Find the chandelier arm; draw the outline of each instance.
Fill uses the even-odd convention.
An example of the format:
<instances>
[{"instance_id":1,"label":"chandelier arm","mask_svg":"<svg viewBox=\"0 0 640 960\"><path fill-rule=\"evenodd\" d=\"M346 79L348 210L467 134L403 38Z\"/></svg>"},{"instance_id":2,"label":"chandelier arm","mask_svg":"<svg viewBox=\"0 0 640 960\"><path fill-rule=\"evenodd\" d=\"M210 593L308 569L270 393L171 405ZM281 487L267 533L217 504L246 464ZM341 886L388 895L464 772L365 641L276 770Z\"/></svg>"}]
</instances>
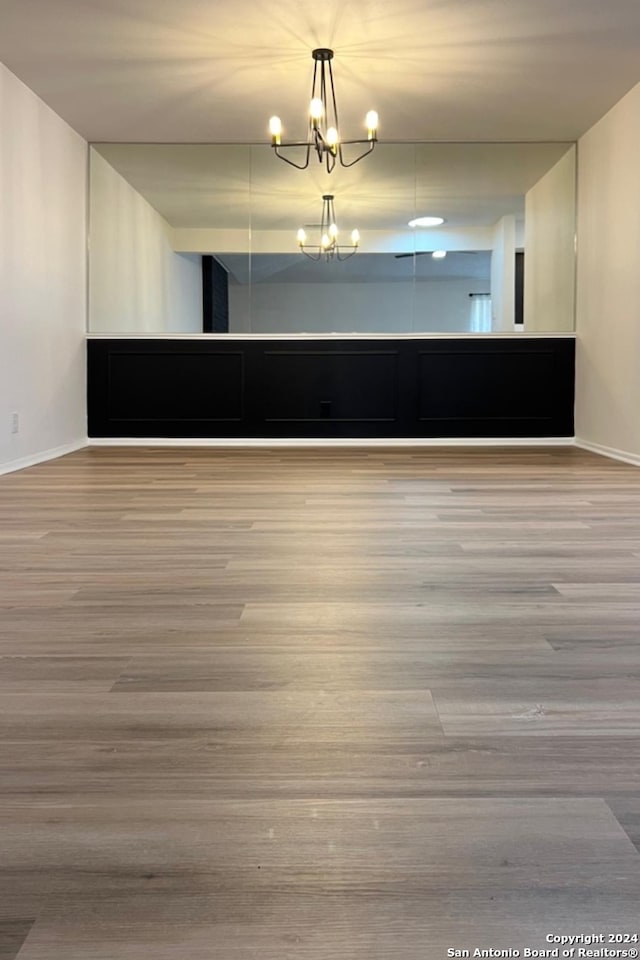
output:
<instances>
[{"instance_id":1,"label":"chandelier arm","mask_svg":"<svg viewBox=\"0 0 640 960\"><path fill-rule=\"evenodd\" d=\"M293 143L278 144L271 144L276 156L297 169L302 170L306 169L309 165L310 155L310 144L302 142L291 142ZM291 147L306 147L306 161L302 164L297 163L280 153L280 149Z\"/></svg>"},{"instance_id":2,"label":"chandelier arm","mask_svg":"<svg viewBox=\"0 0 640 960\"><path fill-rule=\"evenodd\" d=\"M322 248L318 248L318 252L317 255L313 255L308 252L302 245L300 248L302 253L311 260L315 262L320 261L322 254Z\"/></svg>"},{"instance_id":3,"label":"chandelier arm","mask_svg":"<svg viewBox=\"0 0 640 960\"><path fill-rule=\"evenodd\" d=\"M318 69L318 64L320 62L316 59L314 59L314 68L313 72L312 83L311 100L313 100L316 96L317 73ZM313 118L310 117L310 122L313 127ZM322 66L321 69L322 72Z\"/></svg>"},{"instance_id":4,"label":"chandelier arm","mask_svg":"<svg viewBox=\"0 0 640 960\"><path fill-rule=\"evenodd\" d=\"M358 248L354 246L347 254L343 255L342 256L339 245L336 249L336 254L338 261L343 262L353 256L357 252Z\"/></svg>"},{"instance_id":5,"label":"chandelier arm","mask_svg":"<svg viewBox=\"0 0 640 960\"><path fill-rule=\"evenodd\" d=\"M283 141L278 144L271 144L272 148L277 151L283 148L298 147L306 148L313 146L307 141ZM365 142L363 141L352 141L355 142Z\"/></svg>"},{"instance_id":6,"label":"chandelier arm","mask_svg":"<svg viewBox=\"0 0 640 960\"><path fill-rule=\"evenodd\" d=\"M328 69L330 82L331 96L332 108L333 106L334 124L335 128L339 131L339 121L335 90L331 61L329 59L328 64Z\"/></svg>"},{"instance_id":7,"label":"chandelier arm","mask_svg":"<svg viewBox=\"0 0 640 960\"><path fill-rule=\"evenodd\" d=\"M339 146L338 150L341 166L347 168L353 166L367 156L372 152L377 141L372 139L371 141L365 141L369 144L368 148L352 161L348 162L344 159L342 148L342 142ZM345 144L356 144L366 142L361 140L356 140L352 141L345 141Z\"/></svg>"},{"instance_id":8,"label":"chandelier arm","mask_svg":"<svg viewBox=\"0 0 640 960\"><path fill-rule=\"evenodd\" d=\"M313 140L314 146L321 163L324 150L324 140L320 125L322 120L310 115L310 130ZM324 62L316 59L314 62L314 67L311 97L312 101L317 98L318 65L320 62L319 87L320 99L324 105L323 87L324 67Z\"/></svg>"},{"instance_id":9,"label":"chandelier arm","mask_svg":"<svg viewBox=\"0 0 640 960\"><path fill-rule=\"evenodd\" d=\"M319 88L320 99L323 105L323 113L326 121L327 114L326 113L326 89L325 66L325 61L320 61L320 90Z\"/></svg>"},{"instance_id":10,"label":"chandelier arm","mask_svg":"<svg viewBox=\"0 0 640 960\"><path fill-rule=\"evenodd\" d=\"M345 140L340 141L340 146L348 145L361 144L367 144L367 152L371 152L378 141L377 142L377 138L368 139L362 138L357 139Z\"/></svg>"}]
</instances>

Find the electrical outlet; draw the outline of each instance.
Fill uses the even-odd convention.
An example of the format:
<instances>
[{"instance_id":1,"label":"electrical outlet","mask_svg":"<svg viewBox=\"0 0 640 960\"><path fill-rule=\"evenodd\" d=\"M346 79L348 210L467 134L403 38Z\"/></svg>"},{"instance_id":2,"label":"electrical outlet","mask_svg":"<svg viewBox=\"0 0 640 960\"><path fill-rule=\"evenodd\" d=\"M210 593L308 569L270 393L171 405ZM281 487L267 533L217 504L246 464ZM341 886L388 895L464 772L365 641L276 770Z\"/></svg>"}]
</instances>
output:
<instances>
[{"instance_id":1,"label":"electrical outlet","mask_svg":"<svg viewBox=\"0 0 640 960\"><path fill-rule=\"evenodd\" d=\"M19 416L18 412L13 412L11 416L11 432L14 436L19 433Z\"/></svg>"}]
</instances>

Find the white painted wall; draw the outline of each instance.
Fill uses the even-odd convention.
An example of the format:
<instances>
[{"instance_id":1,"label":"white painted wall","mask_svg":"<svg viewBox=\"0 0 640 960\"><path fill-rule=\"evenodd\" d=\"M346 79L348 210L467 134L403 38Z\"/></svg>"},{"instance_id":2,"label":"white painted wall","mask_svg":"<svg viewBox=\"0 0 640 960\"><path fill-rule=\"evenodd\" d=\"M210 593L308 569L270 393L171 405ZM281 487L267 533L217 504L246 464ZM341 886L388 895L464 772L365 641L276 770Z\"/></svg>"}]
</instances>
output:
<instances>
[{"instance_id":1,"label":"white painted wall","mask_svg":"<svg viewBox=\"0 0 640 960\"><path fill-rule=\"evenodd\" d=\"M493 236L493 248L491 260L492 327L492 331L500 331L513 332L515 323L515 263L516 241L516 222L514 217L509 215L501 218L495 226Z\"/></svg>"},{"instance_id":2,"label":"white painted wall","mask_svg":"<svg viewBox=\"0 0 640 960\"><path fill-rule=\"evenodd\" d=\"M413 281L386 283L267 283L254 285L250 290L247 286L230 286L230 332L250 331L254 333L281 332L428 332L464 332L470 329L471 302L469 292L486 292L488 284L480 280L458 280L443 281L417 281L414 290Z\"/></svg>"},{"instance_id":3,"label":"white painted wall","mask_svg":"<svg viewBox=\"0 0 640 960\"><path fill-rule=\"evenodd\" d=\"M185 333L202 331L202 284L201 259L198 255L173 252L171 227L137 191L98 154L91 151L89 330L95 333Z\"/></svg>"},{"instance_id":4,"label":"white painted wall","mask_svg":"<svg viewBox=\"0 0 640 960\"><path fill-rule=\"evenodd\" d=\"M640 460L640 177L638 171L640 152L640 83L580 140L578 146L578 237L576 434L581 441Z\"/></svg>"},{"instance_id":5,"label":"white painted wall","mask_svg":"<svg viewBox=\"0 0 640 960\"><path fill-rule=\"evenodd\" d=\"M86 438L85 336L86 324L86 239L87 143L0 63L0 471L12 469L85 444ZM12 433L13 414L19 417L19 433Z\"/></svg>"},{"instance_id":6,"label":"white painted wall","mask_svg":"<svg viewBox=\"0 0 640 960\"><path fill-rule=\"evenodd\" d=\"M576 149L574 145L527 193L525 199L525 265L524 308L525 328L526 332L574 331L575 281Z\"/></svg>"}]
</instances>

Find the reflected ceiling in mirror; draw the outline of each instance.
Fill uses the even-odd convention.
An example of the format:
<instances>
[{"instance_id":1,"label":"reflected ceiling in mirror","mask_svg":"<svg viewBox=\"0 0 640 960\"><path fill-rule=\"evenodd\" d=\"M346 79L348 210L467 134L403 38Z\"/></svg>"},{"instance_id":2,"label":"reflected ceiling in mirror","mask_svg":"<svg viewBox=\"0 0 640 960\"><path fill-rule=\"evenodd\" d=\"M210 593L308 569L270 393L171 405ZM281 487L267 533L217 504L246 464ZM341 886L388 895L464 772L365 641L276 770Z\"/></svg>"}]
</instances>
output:
<instances>
[{"instance_id":1,"label":"reflected ceiling in mirror","mask_svg":"<svg viewBox=\"0 0 640 960\"><path fill-rule=\"evenodd\" d=\"M261 296L251 296L251 287L282 285L282 331L294 330L296 321L284 313L301 310L300 300L292 301L292 287L315 284L349 291L349 314L361 313L356 327L366 331L372 301L365 288L376 286L392 333L398 329L444 331L453 329L440 308L426 319L423 293L417 298L415 285L441 284L433 299L442 304L444 285L467 282L473 294L478 284L492 294L491 331L512 331L516 297L514 251L525 251L525 327L534 331L572 329L575 214L575 147L569 143L448 143L398 144L380 143L365 164L328 174L321 164L301 173L275 161L269 145L189 145L97 144L91 150L91 285L90 329L95 332L195 332L201 329L200 255L213 255L226 275L228 288L248 287L234 324L234 293L229 293L229 332L264 330ZM323 194L335 196L336 221L345 243L355 227L360 232L359 251L345 263L311 262L300 253L296 233L303 227L311 243L320 223ZM436 228L409 227L409 221L423 215L441 216L445 222ZM382 290L382 284L393 285L398 306ZM277 307L269 305L269 325L277 327ZM447 251L447 257L437 262L429 255L436 250ZM325 311L326 333L334 321L330 311ZM374 328L384 327L384 319L377 315Z\"/></svg>"},{"instance_id":2,"label":"reflected ceiling in mirror","mask_svg":"<svg viewBox=\"0 0 640 960\"><path fill-rule=\"evenodd\" d=\"M251 151L247 145L119 144L94 145L93 150L107 161L112 168L174 228L249 228L250 196L249 192Z\"/></svg>"}]
</instances>

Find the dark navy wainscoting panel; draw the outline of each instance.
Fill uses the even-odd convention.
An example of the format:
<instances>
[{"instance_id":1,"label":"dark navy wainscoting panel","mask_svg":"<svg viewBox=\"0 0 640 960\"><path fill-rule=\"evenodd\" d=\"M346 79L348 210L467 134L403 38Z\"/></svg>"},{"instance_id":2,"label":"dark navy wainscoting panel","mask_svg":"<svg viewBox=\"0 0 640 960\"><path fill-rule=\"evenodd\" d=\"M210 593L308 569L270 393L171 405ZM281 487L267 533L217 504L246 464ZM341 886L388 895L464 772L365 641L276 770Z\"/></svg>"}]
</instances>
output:
<instances>
[{"instance_id":1,"label":"dark navy wainscoting panel","mask_svg":"<svg viewBox=\"0 0 640 960\"><path fill-rule=\"evenodd\" d=\"M330 350L307 350L303 352L279 349L264 350L263 383L264 419L269 422L299 422L306 423L322 420L361 422L393 422L397 421L398 369L398 352L391 350L342 350L338 352Z\"/></svg>"},{"instance_id":2,"label":"dark navy wainscoting panel","mask_svg":"<svg viewBox=\"0 0 640 960\"><path fill-rule=\"evenodd\" d=\"M520 337L507 338L309 340L169 339L97 339L88 341L88 389L89 435L93 437L242 438L277 438L566 437L574 435L574 339Z\"/></svg>"}]
</instances>

